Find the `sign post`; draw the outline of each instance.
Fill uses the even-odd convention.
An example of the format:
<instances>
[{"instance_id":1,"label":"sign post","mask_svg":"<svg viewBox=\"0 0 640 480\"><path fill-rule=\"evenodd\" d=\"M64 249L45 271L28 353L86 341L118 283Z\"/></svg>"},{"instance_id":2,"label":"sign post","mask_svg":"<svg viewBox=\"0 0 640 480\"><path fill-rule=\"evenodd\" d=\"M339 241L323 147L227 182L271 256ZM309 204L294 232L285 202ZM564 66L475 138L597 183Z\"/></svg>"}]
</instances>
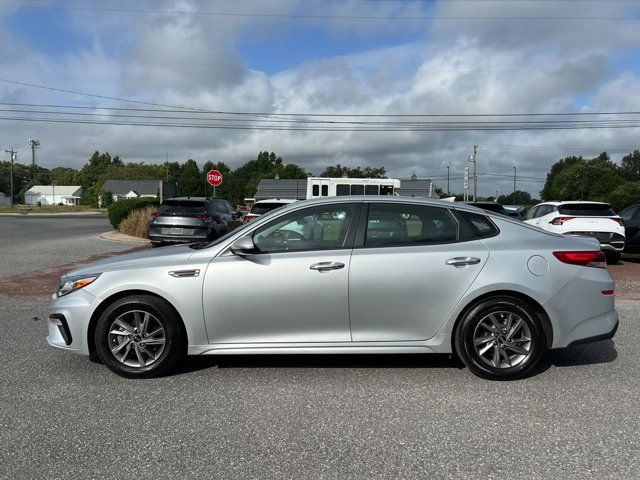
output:
<instances>
[{"instance_id":1,"label":"sign post","mask_svg":"<svg viewBox=\"0 0 640 480\"><path fill-rule=\"evenodd\" d=\"M214 199L216 195L216 187L222 184L222 182L223 178L221 173L217 170L210 170L207 174L207 182L214 187Z\"/></svg>"}]
</instances>

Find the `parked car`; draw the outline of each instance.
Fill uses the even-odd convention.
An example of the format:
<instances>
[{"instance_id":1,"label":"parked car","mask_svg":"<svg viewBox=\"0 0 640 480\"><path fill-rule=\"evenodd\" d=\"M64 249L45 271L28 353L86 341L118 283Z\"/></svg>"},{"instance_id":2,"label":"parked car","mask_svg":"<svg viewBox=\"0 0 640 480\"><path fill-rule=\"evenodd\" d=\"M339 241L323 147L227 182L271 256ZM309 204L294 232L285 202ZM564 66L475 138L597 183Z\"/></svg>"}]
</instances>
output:
<instances>
[{"instance_id":1,"label":"parked car","mask_svg":"<svg viewBox=\"0 0 640 480\"><path fill-rule=\"evenodd\" d=\"M640 203L627 208L620 213L620 216L625 223L625 240L624 253L640 253Z\"/></svg>"},{"instance_id":2,"label":"parked car","mask_svg":"<svg viewBox=\"0 0 640 480\"><path fill-rule=\"evenodd\" d=\"M513 218L515 218L519 220L523 220L525 216L526 211L524 206L514 205L503 205L507 215Z\"/></svg>"},{"instance_id":3,"label":"parked car","mask_svg":"<svg viewBox=\"0 0 640 480\"><path fill-rule=\"evenodd\" d=\"M464 202L468 205L476 207L485 210L507 216L509 216L507 212L504 207L500 203L494 202L484 202L479 201L475 202Z\"/></svg>"},{"instance_id":4,"label":"parked car","mask_svg":"<svg viewBox=\"0 0 640 480\"><path fill-rule=\"evenodd\" d=\"M292 353L435 353L458 355L473 373L489 379L512 379L528 375L547 350L613 337L619 322L614 303L614 284L596 239L553 234L510 218L457 203L404 197L335 197L294 203L248 223L213 242L138 252L106 259L71 271L60 279L51 308L47 341L54 347L95 357L116 373L129 377L146 377L167 373L183 355L281 354ZM313 228L297 228L312 218Z\"/></svg>"},{"instance_id":5,"label":"parked car","mask_svg":"<svg viewBox=\"0 0 640 480\"><path fill-rule=\"evenodd\" d=\"M217 198L186 197L164 200L157 211L153 212L149 228L149 237L154 247L160 246L167 243L183 243L203 241L210 241L223 235L230 230L228 223L241 217L233 209L230 203L223 199Z\"/></svg>"},{"instance_id":6,"label":"parked car","mask_svg":"<svg viewBox=\"0 0 640 480\"><path fill-rule=\"evenodd\" d=\"M623 219L615 213L609 204L600 202L572 201L564 202L544 202L533 207L526 215L524 221L529 224L534 225L551 232L562 234L585 236L596 238L599 242L609 263L618 263L625 244L625 229Z\"/></svg>"},{"instance_id":7,"label":"parked car","mask_svg":"<svg viewBox=\"0 0 640 480\"><path fill-rule=\"evenodd\" d=\"M250 211L243 217L243 222L249 222L256 219L261 216L273 210L280 208L296 201L292 199L275 199L262 200L256 201L252 206Z\"/></svg>"}]
</instances>

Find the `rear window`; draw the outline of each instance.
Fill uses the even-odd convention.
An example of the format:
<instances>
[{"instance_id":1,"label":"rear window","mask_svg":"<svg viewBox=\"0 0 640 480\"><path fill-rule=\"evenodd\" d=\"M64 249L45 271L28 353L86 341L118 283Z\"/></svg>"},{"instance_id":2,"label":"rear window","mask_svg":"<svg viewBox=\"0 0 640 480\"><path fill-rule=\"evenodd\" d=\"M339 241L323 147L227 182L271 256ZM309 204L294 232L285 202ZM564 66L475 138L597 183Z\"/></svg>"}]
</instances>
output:
<instances>
[{"instance_id":1,"label":"rear window","mask_svg":"<svg viewBox=\"0 0 640 480\"><path fill-rule=\"evenodd\" d=\"M459 210L459 213L463 218L476 238L485 238L497 235L499 232L497 228L486 216L475 213L463 211Z\"/></svg>"},{"instance_id":2,"label":"rear window","mask_svg":"<svg viewBox=\"0 0 640 480\"><path fill-rule=\"evenodd\" d=\"M201 201L185 200L167 200L159 207L159 212L163 213L167 213L188 214L192 214L201 213L205 211L205 203Z\"/></svg>"},{"instance_id":3,"label":"rear window","mask_svg":"<svg viewBox=\"0 0 640 480\"><path fill-rule=\"evenodd\" d=\"M280 203L270 203L267 202L263 203L255 203L250 212L250 213L255 214L262 215L266 213L276 209L284 206L286 204Z\"/></svg>"},{"instance_id":4,"label":"rear window","mask_svg":"<svg viewBox=\"0 0 640 480\"><path fill-rule=\"evenodd\" d=\"M615 214L610 205L606 204L590 204L587 203L583 204L573 204L563 205L559 207L559 212L561 215L576 216L614 216Z\"/></svg>"}]
</instances>

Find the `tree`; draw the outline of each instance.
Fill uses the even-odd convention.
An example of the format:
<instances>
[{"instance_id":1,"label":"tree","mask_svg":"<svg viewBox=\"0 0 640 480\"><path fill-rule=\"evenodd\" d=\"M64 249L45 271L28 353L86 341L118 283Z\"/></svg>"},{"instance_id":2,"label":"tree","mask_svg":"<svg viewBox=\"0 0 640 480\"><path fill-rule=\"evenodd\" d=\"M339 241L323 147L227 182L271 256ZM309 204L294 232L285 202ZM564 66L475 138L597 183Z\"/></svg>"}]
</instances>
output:
<instances>
[{"instance_id":1,"label":"tree","mask_svg":"<svg viewBox=\"0 0 640 480\"><path fill-rule=\"evenodd\" d=\"M111 166L122 166L123 163L119 156L112 157L108 152L101 154L96 150L90 159L88 163L84 165L80 172L81 186L83 187L81 203L93 206L97 206L100 191L104 182L103 176Z\"/></svg>"},{"instance_id":2,"label":"tree","mask_svg":"<svg viewBox=\"0 0 640 480\"><path fill-rule=\"evenodd\" d=\"M354 178L387 178L385 166L376 168L372 167L366 167L363 169L359 166L352 168L338 164L335 166L329 166L321 173L321 177L339 178L343 177Z\"/></svg>"},{"instance_id":3,"label":"tree","mask_svg":"<svg viewBox=\"0 0 640 480\"><path fill-rule=\"evenodd\" d=\"M633 152L623 157L621 163L620 172L623 178L628 181L640 181L640 150L634 150Z\"/></svg>"},{"instance_id":4,"label":"tree","mask_svg":"<svg viewBox=\"0 0 640 480\"><path fill-rule=\"evenodd\" d=\"M201 176L197 163L193 159L189 159L181 166L178 184L178 194L181 196L202 196L204 192L204 181Z\"/></svg>"},{"instance_id":5,"label":"tree","mask_svg":"<svg viewBox=\"0 0 640 480\"><path fill-rule=\"evenodd\" d=\"M607 199L617 213L629 206L640 202L640 181L638 182L628 182L618 187L610 193Z\"/></svg>"},{"instance_id":6,"label":"tree","mask_svg":"<svg viewBox=\"0 0 640 480\"><path fill-rule=\"evenodd\" d=\"M531 196L527 191L516 190L515 195L515 202L513 193L498 196L497 202L504 205L514 204L519 205L529 205L533 203Z\"/></svg>"}]
</instances>

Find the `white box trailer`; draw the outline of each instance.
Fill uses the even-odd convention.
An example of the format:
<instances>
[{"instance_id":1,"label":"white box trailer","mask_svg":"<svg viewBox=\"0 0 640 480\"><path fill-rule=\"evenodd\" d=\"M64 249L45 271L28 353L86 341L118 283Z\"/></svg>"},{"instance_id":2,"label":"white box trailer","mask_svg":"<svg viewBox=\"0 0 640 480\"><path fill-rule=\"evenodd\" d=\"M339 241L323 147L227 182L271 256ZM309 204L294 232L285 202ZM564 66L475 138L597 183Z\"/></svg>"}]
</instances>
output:
<instances>
[{"instance_id":1,"label":"white box trailer","mask_svg":"<svg viewBox=\"0 0 640 480\"><path fill-rule=\"evenodd\" d=\"M400 180L396 179L351 178L339 178L309 177L307 180L307 199L337 196L364 195L394 195L396 190L400 188Z\"/></svg>"}]
</instances>

